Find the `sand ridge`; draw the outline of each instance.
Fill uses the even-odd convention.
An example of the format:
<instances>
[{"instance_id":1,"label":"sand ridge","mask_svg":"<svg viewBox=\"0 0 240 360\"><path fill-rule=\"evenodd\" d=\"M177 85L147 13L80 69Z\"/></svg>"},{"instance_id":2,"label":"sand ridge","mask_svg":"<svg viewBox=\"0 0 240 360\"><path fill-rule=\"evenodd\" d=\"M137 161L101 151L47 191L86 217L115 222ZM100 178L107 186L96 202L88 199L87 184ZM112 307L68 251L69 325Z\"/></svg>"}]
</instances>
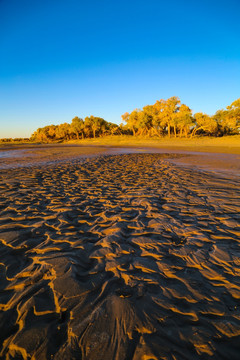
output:
<instances>
[{"instance_id":1,"label":"sand ridge","mask_svg":"<svg viewBox=\"0 0 240 360\"><path fill-rule=\"evenodd\" d=\"M100 156L84 162L77 160L51 166L2 170L0 184L0 272L1 276L0 285L0 356L4 359L126 359L239 359L240 345L240 248L239 244L240 228L240 181L228 177L220 178L207 172L187 169L169 162L173 155L161 154L127 154L111 156Z\"/></svg>"}]
</instances>

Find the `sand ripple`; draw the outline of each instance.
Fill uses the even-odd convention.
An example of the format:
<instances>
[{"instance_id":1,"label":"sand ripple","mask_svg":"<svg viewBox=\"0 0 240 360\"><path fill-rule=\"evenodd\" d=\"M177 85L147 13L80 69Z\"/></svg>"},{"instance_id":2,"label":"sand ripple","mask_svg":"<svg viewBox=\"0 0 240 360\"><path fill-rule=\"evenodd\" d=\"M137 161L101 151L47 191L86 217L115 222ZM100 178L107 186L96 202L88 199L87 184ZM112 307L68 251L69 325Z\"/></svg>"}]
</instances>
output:
<instances>
[{"instance_id":1,"label":"sand ripple","mask_svg":"<svg viewBox=\"0 0 240 360\"><path fill-rule=\"evenodd\" d=\"M240 345L240 182L229 178L218 178L211 173L193 171L168 163L168 155L150 154L132 154L113 156L101 156L84 163L78 161L40 168L4 170L1 175L0 190L0 342L1 346L0 357L4 359L96 359L102 360L175 359L239 359Z\"/></svg>"}]
</instances>

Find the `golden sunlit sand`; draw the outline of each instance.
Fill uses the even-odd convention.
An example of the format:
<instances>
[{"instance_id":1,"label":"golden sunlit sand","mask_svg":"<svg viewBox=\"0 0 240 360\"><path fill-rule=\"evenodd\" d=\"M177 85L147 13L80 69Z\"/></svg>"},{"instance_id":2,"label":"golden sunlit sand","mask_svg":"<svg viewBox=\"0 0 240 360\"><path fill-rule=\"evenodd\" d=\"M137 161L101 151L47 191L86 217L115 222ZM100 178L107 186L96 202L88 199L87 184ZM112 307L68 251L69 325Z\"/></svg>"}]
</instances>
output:
<instances>
[{"instance_id":1,"label":"golden sunlit sand","mask_svg":"<svg viewBox=\"0 0 240 360\"><path fill-rule=\"evenodd\" d=\"M86 146L92 145L99 146L130 146L134 147L139 146L154 148L173 150L192 151L202 152L225 153L236 154L240 154L240 135L235 135L219 137L208 137L204 136L195 138L171 138L165 137L159 138L139 137L141 136L136 137L123 135L119 136L105 136L100 138L93 139L73 140L66 142L69 144L80 144Z\"/></svg>"},{"instance_id":2,"label":"golden sunlit sand","mask_svg":"<svg viewBox=\"0 0 240 360\"><path fill-rule=\"evenodd\" d=\"M213 169L214 160L208 159L208 168L197 168L202 159L180 154L137 153L110 155L111 149L100 149L64 150L53 147L51 151L38 149L38 155L4 160L7 167L1 169L0 196L1 217L0 222L0 285L1 359L77 359L98 360L197 359L239 359L240 321L240 180L236 173L228 171L238 169L237 165L222 174ZM48 163L47 158L56 160Z\"/></svg>"}]
</instances>

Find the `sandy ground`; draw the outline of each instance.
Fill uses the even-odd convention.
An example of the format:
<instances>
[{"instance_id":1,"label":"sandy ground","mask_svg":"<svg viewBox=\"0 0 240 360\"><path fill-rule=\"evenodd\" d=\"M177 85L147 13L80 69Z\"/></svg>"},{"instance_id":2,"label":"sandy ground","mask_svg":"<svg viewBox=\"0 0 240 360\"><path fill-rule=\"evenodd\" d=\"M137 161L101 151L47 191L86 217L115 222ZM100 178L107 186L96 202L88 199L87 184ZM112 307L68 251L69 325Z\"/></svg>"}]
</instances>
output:
<instances>
[{"instance_id":1,"label":"sandy ground","mask_svg":"<svg viewBox=\"0 0 240 360\"><path fill-rule=\"evenodd\" d=\"M205 170L223 175L226 173L236 176L240 176L240 154L228 153L219 153L194 151L194 147L190 150L168 147L164 148L154 147L135 146L135 147L120 146L116 147L103 145L99 146L64 145L58 144L50 144L46 145L21 145L15 146L11 145L7 146L0 146L0 169L10 169L20 167L31 167L37 165L55 165L69 160L78 159L88 159L101 154L104 155L110 155L132 153L149 153L174 154L182 155L177 157L173 156L172 161L173 163L183 165L187 167Z\"/></svg>"},{"instance_id":2,"label":"sandy ground","mask_svg":"<svg viewBox=\"0 0 240 360\"><path fill-rule=\"evenodd\" d=\"M31 167L37 165L54 165L68 160L72 160L78 158L84 159L101 154L107 154L107 148L103 147L78 146L56 145L24 145L22 146L18 146L0 147L0 169L9 169L21 167Z\"/></svg>"},{"instance_id":3,"label":"sandy ground","mask_svg":"<svg viewBox=\"0 0 240 360\"><path fill-rule=\"evenodd\" d=\"M50 154L31 161L30 167L21 156L16 161L5 156L5 169L1 170L0 190L0 359L78 359L84 360L193 359L240 359L240 181L235 168L230 168L209 158L201 161L203 155L177 154L145 154L142 148L137 153L109 155L109 149L100 148L97 156L86 151L79 158L73 154L49 158Z\"/></svg>"}]
</instances>

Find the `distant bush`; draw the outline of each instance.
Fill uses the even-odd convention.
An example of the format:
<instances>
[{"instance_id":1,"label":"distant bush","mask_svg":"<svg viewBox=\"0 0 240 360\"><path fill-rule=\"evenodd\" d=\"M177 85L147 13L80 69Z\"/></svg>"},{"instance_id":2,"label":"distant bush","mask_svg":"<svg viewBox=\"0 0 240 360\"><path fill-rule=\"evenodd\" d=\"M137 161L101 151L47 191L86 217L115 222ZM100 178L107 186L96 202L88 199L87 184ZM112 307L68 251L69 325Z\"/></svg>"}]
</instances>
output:
<instances>
[{"instance_id":1,"label":"distant bush","mask_svg":"<svg viewBox=\"0 0 240 360\"><path fill-rule=\"evenodd\" d=\"M30 141L30 139L28 138L2 138L1 140L0 138L0 142L3 143L10 143L19 142L23 142L25 143Z\"/></svg>"}]
</instances>

